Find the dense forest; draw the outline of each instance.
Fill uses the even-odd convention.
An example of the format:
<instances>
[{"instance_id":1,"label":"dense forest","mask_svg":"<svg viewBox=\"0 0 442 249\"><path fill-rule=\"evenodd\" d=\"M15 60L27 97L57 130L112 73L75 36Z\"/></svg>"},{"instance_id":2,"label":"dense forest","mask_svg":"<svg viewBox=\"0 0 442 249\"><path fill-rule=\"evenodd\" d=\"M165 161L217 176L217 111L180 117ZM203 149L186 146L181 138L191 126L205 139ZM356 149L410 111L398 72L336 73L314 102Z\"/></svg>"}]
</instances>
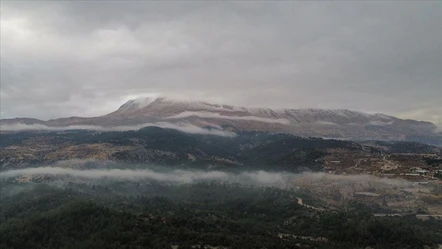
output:
<instances>
[{"instance_id":1,"label":"dense forest","mask_svg":"<svg viewBox=\"0 0 442 249\"><path fill-rule=\"evenodd\" d=\"M296 198L302 198L308 205L321 206L321 201L300 190L282 189L271 187L255 187L214 182L207 182L179 185L169 185L152 183L120 181L94 183L44 184L18 184L8 181L2 181L2 193L0 205L0 248L170 248L175 245L179 248L204 248L206 245L231 248L313 248L365 248L369 245L373 248L422 248L442 243L442 222L431 219L424 221L419 220L414 217L373 217L373 210L359 203L351 203L346 210L337 210L325 212L312 209L299 204Z\"/></svg>"}]
</instances>

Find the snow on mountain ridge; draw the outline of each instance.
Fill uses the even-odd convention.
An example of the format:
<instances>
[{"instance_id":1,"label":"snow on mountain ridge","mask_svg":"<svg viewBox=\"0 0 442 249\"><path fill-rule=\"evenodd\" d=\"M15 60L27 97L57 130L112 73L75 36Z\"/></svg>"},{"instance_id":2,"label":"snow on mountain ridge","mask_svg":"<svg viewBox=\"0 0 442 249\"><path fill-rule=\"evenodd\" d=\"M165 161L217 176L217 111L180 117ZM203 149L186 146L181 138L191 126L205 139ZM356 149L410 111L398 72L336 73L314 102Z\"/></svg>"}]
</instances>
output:
<instances>
[{"instance_id":1,"label":"snow on mountain ridge","mask_svg":"<svg viewBox=\"0 0 442 249\"><path fill-rule=\"evenodd\" d=\"M254 116L238 116L226 115L222 115L218 113L208 112L196 112L186 111L188 112L183 112L174 116L168 117L165 119L178 119L191 117L210 118L229 119L234 120L238 120L255 121L269 123L278 123L286 125L288 125L292 122L286 119L278 119L266 118Z\"/></svg>"},{"instance_id":2,"label":"snow on mountain ridge","mask_svg":"<svg viewBox=\"0 0 442 249\"><path fill-rule=\"evenodd\" d=\"M316 108L300 109L280 109L245 107L221 104L216 104L198 100L192 101L180 99L164 97L150 98L140 98L128 101L115 112L108 115L117 118L135 118L139 117L152 118L156 120L166 119L173 120L196 118L203 120L215 119L220 120L243 121L256 122L294 126L292 125L332 126L336 127L342 125L347 126L357 124L361 126L371 125L372 126L380 126L391 125L396 122L402 123L403 120L383 114L372 114L344 109L320 109Z\"/></svg>"},{"instance_id":3,"label":"snow on mountain ridge","mask_svg":"<svg viewBox=\"0 0 442 249\"><path fill-rule=\"evenodd\" d=\"M184 123L198 127L203 130L209 127L222 131L225 129L232 132L251 131L257 131L289 133L301 136L311 136L360 139L403 140L409 137L418 140L436 136L436 126L430 122L402 119L382 114L374 114L342 109L290 109L250 108L231 105L217 104L201 101L193 101L162 97L150 97L129 100L116 111L103 116L86 118L77 117L63 118L45 121L29 119L18 119L0 120L2 127L9 125L16 130L59 130L73 128L112 130L116 127L141 127L147 124L157 124L164 122L174 125Z\"/></svg>"},{"instance_id":4,"label":"snow on mountain ridge","mask_svg":"<svg viewBox=\"0 0 442 249\"><path fill-rule=\"evenodd\" d=\"M373 114L345 109L331 109L309 108L301 109L283 108L271 109L273 108L244 107L231 105L210 103L205 101L192 101L181 99L162 97L158 97L154 98L150 97L143 97L128 101L120 107L121 110L130 109L140 109L148 107L153 104L166 106L180 106L187 111L205 111L228 112L234 112L248 114L254 116L262 117L283 118L287 116L316 116L320 115L325 116L332 116L334 115L349 119L358 117L373 118L371 117L381 118L386 120L390 120L395 117L377 113Z\"/></svg>"}]
</instances>

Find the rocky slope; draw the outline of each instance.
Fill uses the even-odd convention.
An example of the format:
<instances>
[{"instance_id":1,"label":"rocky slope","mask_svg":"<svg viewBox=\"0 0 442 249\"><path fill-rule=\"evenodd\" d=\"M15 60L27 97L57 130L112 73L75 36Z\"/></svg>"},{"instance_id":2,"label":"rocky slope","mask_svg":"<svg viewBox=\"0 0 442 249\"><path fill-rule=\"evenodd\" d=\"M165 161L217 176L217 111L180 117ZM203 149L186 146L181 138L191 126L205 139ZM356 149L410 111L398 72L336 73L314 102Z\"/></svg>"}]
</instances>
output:
<instances>
[{"instance_id":1,"label":"rocky slope","mask_svg":"<svg viewBox=\"0 0 442 249\"><path fill-rule=\"evenodd\" d=\"M289 133L302 136L314 136L331 138L352 139L360 140L367 139L390 140L411 140L423 142L429 141L434 144L442 144L442 134L436 132L436 126L429 122L400 119L392 116L381 114L370 114L348 110L302 109L285 109L249 108L227 105L213 104L200 101L184 101L166 98L143 98L128 101L117 110L104 116L89 118L73 117L56 119L45 121L27 118L0 120L1 130L52 129L79 129L123 130L138 129L144 126L155 124L159 126L171 128L175 125L197 127L207 129L238 131L263 131Z\"/></svg>"}]
</instances>

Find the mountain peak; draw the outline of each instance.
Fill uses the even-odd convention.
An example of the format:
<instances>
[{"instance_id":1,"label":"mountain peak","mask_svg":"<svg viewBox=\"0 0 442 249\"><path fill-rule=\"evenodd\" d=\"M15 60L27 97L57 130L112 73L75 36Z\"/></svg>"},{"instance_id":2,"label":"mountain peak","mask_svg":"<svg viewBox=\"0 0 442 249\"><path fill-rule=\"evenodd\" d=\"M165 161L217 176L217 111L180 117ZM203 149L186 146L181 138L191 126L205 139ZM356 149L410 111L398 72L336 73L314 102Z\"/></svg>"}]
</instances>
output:
<instances>
[{"instance_id":1,"label":"mountain peak","mask_svg":"<svg viewBox=\"0 0 442 249\"><path fill-rule=\"evenodd\" d=\"M213 110L215 109L220 111L224 110L233 110L235 107L228 105L215 104L200 100L189 100L184 98L180 98L167 96L156 96L154 97L141 97L129 100L120 107L116 112L134 111L154 106L158 108L161 106L163 108L168 108L172 107L180 109L183 108L189 109L208 110ZM240 108L243 110L246 108Z\"/></svg>"},{"instance_id":2,"label":"mountain peak","mask_svg":"<svg viewBox=\"0 0 442 249\"><path fill-rule=\"evenodd\" d=\"M262 131L288 133L303 136L313 136L337 138L358 139L402 140L410 138L416 139L436 137L436 128L434 124L427 122L421 122L413 120L404 120L391 116L377 113L373 114L343 109L286 109L252 108L214 103L198 100L192 100L167 96L155 96L150 96L131 99L121 106L118 110L103 116L92 118L68 118L45 121L19 120L2 120L0 124L25 123L43 125L51 127L72 126L97 126L104 127L131 126L140 127L144 125L161 124L171 126L186 124L195 128L208 127L234 127L239 131ZM432 143L437 144L441 143L437 139Z\"/></svg>"},{"instance_id":3,"label":"mountain peak","mask_svg":"<svg viewBox=\"0 0 442 249\"><path fill-rule=\"evenodd\" d=\"M121 106L120 106L119 110L124 110L136 108L142 108L147 106L156 101L159 98L153 97L139 97L141 98L132 99L128 101Z\"/></svg>"},{"instance_id":4,"label":"mountain peak","mask_svg":"<svg viewBox=\"0 0 442 249\"><path fill-rule=\"evenodd\" d=\"M169 96L159 95L155 95L157 96L140 97L129 100L120 107L119 109L137 108L143 108L148 106L154 103L169 104L174 104L172 103L180 104L201 103L203 102L201 101L189 101L182 98L178 98Z\"/></svg>"}]
</instances>

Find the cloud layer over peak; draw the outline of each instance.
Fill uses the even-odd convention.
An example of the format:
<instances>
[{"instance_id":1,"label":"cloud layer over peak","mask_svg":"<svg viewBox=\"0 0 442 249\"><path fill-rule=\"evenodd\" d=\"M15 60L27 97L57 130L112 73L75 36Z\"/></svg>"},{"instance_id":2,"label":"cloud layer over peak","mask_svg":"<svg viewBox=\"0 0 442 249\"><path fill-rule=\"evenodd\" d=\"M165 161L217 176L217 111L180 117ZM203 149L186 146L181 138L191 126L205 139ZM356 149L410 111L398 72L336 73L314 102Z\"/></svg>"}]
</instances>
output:
<instances>
[{"instance_id":1,"label":"cloud layer over peak","mask_svg":"<svg viewBox=\"0 0 442 249\"><path fill-rule=\"evenodd\" d=\"M232 137L237 135L233 132L216 129L206 129L187 123L175 124L164 122L159 122L157 123L146 123L138 125L126 126L115 126L107 127L91 125L73 125L60 127L43 125L44 124L34 124L30 125L21 123L11 124L2 124L0 127L0 131L31 131L35 130L50 131L83 130L102 131L123 131L138 130L145 127L149 127L153 126L163 128L172 129L188 133L195 134L211 135Z\"/></svg>"},{"instance_id":2,"label":"cloud layer over peak","mask_svg":"<svg viewBox=\"0 0 442 249\"><path fill-rule=\"evenodd\" d=\"M109 113L134 96L162 93L237 105L279 108L343 108L385 113L441 123L442 90L440 66L442 62L441 2L274 2L103 2L97 1L23 2L2 1L1 6L1 118L26 116L44 119L66 116L95 116Z\"/></svg>"}]
</instances>

